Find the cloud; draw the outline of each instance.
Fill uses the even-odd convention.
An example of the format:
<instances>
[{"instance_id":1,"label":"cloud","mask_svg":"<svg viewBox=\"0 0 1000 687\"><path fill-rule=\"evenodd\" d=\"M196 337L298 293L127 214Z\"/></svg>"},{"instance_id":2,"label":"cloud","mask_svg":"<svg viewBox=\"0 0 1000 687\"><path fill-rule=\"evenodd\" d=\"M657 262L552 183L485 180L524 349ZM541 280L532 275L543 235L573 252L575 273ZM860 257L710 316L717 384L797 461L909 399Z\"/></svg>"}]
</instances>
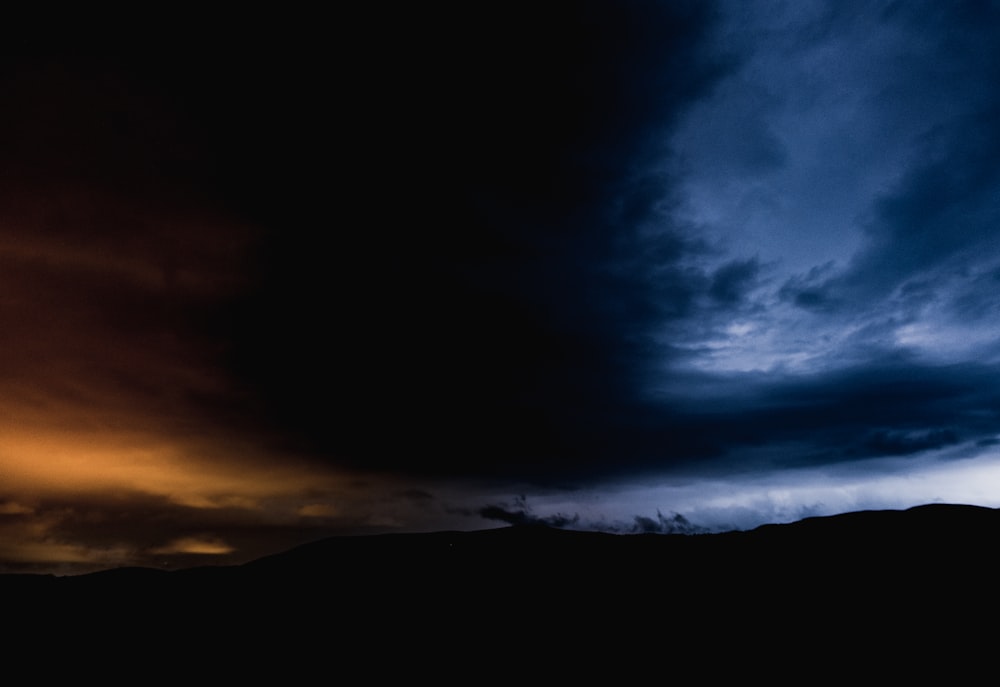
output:
<instances>
[{"instance_id":1,"label":"cloud","mask_svg":"<svg viewBox=\"0 0 1000 687\"><path fill-rule=\"evenodd\" d=\"M996 309L984 282L1000 259L991 239L998 209L994 200L997 175L990 165L998 140L992 124L999 105L994 91L996 9L979 7L859 3L847 11L830 3L788 6L765 4L734 11L724 6L706 44L733 56L730 68L710 94L690 108L674 133L677 202L672 212L695 226L706 241L726 250L705 266L708 274L753 258L765 267L752 311L726 312L710 328L697 310L691 316L701 327L690 326L676 339L701 369L735 371L796 369L808 371L854 364L892 349L941 360L995 359L996 330L978 314ZM763 129L786 151L782 165L771 169L736 164L718 170L715 143Z\"/></svg>"},{"instance_id":2,"label":"cloud","mask_svg":"<svg viewBox=\"0 0 1000 687\"><path fill-rule=\"evenodd\" d=\"M386 63L379 93L344 110L358 134L336 159L351 179L335 189L340 207L307 201L264 237L258 282L227 321L235 337L229 365L300 448L388 473L574 486L612 477L724 465L749 470L775 463L805 465L938 453L994 436L995 422L980 410L993 394L995 332L969 322L991 319L993 275L1000 264L991 247L995 96L992 21L963 9L864 3L845 10L834 4L729 6L714 4L582 4L568 12L542 12L526 27L513 6L496 13L493 34L475 20L468 36L442 36L433 55L416 50L407 64ZM458 89L444 56L459 48L475 78ZM396 113L416 88L424 105L404 119ZM337 230L318 241L313 217L329 218ZM515 36L521 49L500 63L493 56ZM501 505L491 514L515 519L520 509ZM550 62L552 36L560 36L560 60Z\"/></svg>"},{"instance_id":3,"label":"cloud","mask_svg":"<svg viewBox=\"0 0 1000 687\"><path fill-rule=\"evenodd\" d=\"M173 540L162 546L151 549L150 553L157 555L191 554L204 555L222 555L232 553L235 549L217 537L203 536L189 536Z\"/></svg>"},{"instance_id":4,"label":"cloud","mask_svg":"<svg viewBox=\"0 0 1000 687\"><path fill-rule=\"evenodd\" d=\"M997 416L984 410L998 402L995 385L998 367L971 362L945 365L923 363L888 351L880 357L873 355L848 366L806 374L798 371L761 373L705 373L673 378L674 388L663 392L658 406L643 434L634 436L630 448L647 457L647 475L657 470L687 472L733 470L746 474L779 466L823 465L886 456L946 455L945 449L971 445L995 436L1000 429Z\"/></svg>"},{"instance_id":5,"label":"cloud","mask_svg":"<svg viewBox=\"0 0 1000 687\"><path fill-rule=\"evenodd\" d=\"M0 515L24 515L33 513L35 511L32 507L21 504L15 501L6 501L4 502L0 502Z\"/></svg>"},{"instance_id":6,"label":"cloud","mask_svg":"<svg viewBox=\"0 0 1000 687\"><path fill-rule=\"evenodd\" d=\"M103 551L91 549L81 544L55 541L28 541L30 542L6 543L0 547L0 556L3 560L3 568L26 569L30 570L38 566L48 570L57 569L74 569L109 568L124 564L130 560L130 552L126 550Z\"/></svg>"},{"instance_id":7,"label":"cloud","mask_svg":"<svg viewBox=\"0 0 1000 687\"><path fill-rule=\"evenodd\" d=\"M271 488L256 492L252 509L225 492L215 492L209 505L192 498L177 498L161 490L134 489L124 485L78 484L72 489L42 490L32 483L16 485L17 490L31 494L30 509L9 496L0 500L5 506L0 516L0 571L43 571L76 574L123 564L172 568L199 565L198 557L211 553L218 564L237 564L327 536L392 531L405 527L426 530L454 527L456 518L445 515L424 497L415 501L404 493L401 483L368 478L365 485L358 475L331 483L321 483L316 467L300 474L301 481L286 482L271 466ZM230 484L239 491L240 483Z\"/></svg>"},{"instance_id":8,"label":"cloud","mask_svg":"<svg viewBox=\"0 0 1000 687\"><path fill-rule=\"evenodd\" d=\"M415 488L408 488L397 493L397 496L416 502L423 502L425 503L433 501L436 497L431 493L423 489Z\"/></svg>"},{"instance_id":9,"label":"cloud","mask_svg":"<svg viewBox=\"0 0 1000 687\"><path fill-rule=\"evenodd\" d=\"M715 18L710 3L581 3L555 8L508 4L464 10L468 31L442 32L421 9L414 34L393 32L388 59L369 84L346 80L335 120L353 134L315 152L340 174L329 194L296 199L264 237L256 287L233 309L229 370L243 380L290 439L332 461L410 475L478 474L484 477L548 479L604 462L587 443L612 444L630 429L619 425L619 410L634 403L632 377L642 375L651 355L643 340L662 316L677 317L704 287L705 276L684 263L700 243L672 224L667 210L670 180L660 168L671 127L726 69L724 61L703 54L701 40ZM581 423L600 436L578 439ZM332 233L315 232L316 223L329 220ZM313 168L290 171L307 177Z\"/></svg>"},{"instance_id":10,"label":"cloud","mask_svg":"<svg viewBox=\"0 0 1000 687\"><path fill-rule=\"evenodd\" d=\"M335 489L344 485L347 477L330 469L318 469L309 463L287 459L276 466L268 449L235 441L231 443L213 436L177 438L156 433L129 431L63 431L48 424L11 429L0 454L5 470L5 490L10 494L36 498L62 498L75 494L82 498L89 494L136 493L166 499L179 505L199 509L258 509L264 500L303 496L317 489Z\"/></svg>"},{"instance_id":11,"label":"cloud","mask_svg":"<svg viewBox=\"0 0 1000 687\"><path fill-rule=\"evenodd\" d=\"M994 191L1000 179L991 163L1000 142L994 123L1000 102L989 85L996 77L996 9L959 6L940 8L918 3L905 8L886 8L871 27L885 38L883 52L865 80L856 80L859 89L883 89L865 104L864 114L883 119L891 115L892 120L880 122L884 146L892 146L892 173L865 195L865 204L847 223L862 231L853 256L841 262L842 270L821 282L786 290L797 304L809 309L834 307L857 318L882 304L889 305L908 285L922 281L950 288L951 275L995 264L999 256L992 240L999 210ZM834 23L828 35L847 40ZM859 127L867 127L870 120L856 120Z\"/></svg>"},{"instance_id":12,"label":"cloud","mask_svg":"<svg viewBox=\"0 0 1000 687\"><path fill-rule=\"evenodd\" d=\"M685 517L679 513L675 513L669 517L665 516L658 510L656 519L645 516L636 515L630 532L646 534L652 533L661 534L698 534L708 532L707 528L694 525Z\"/></svg>"},{"instance_id":13,"label":"cloud","mask_svg":"<svg viewBox=\"0 0 1000 687\"><path fill-rule=\"evenodd\" d=\"M332 504L326 503L312 503L301 506L298 510L298 514L304 517L317 518L324 518L335 517L341 513L340 509Z\"/></svg>"},{"instance_id":14,"label":"cloud","mask_svg":"<svg viewBox=\"0 0 1000 687\"><path fill-rule=\"evenodd\" d=\"M477 512L480 517L489 520L504 522L510 525L544 525L559 528L564 528L576 524L579 520L579 515L568 516L560 513L544 516L535 515L528 506L524 497L518 497L513 505L503 504L491 504L480 508Z\"/></svg>"},{"instance_id":15,"label":"cloud","mask_svg":"<svg viewBox=\"0 0 1000 687\"><path fill-rule=\"evenodd\" d=\"M896 431L876 430L870 433L864 441L865 448L869 449L873 455L905 455L930 450L934 450L959 443L959 436L952 429L923 429L914 431Z\"/></svg>"},{"instance_id":16,"label":"cloud","mask_svg":"<svg viewBox=\"0 0 1000 687\"><path fill-rule=\"evenodd\" d=\"M0 77L12 103L0 116L0 140L12 172L0 186L0 416L1 526L14 558L59 557L77 568L126 552L146 564L200 532L233 548L214 559L233 562L266 546L340 532L482 521L576 526L600 519L578 504L534 510L509 495L683 475L756 475L768 470L857 470L880 461L955 463L996 442L1000 344L997 227L997 13L987 4L626 2L489 3L455 9L351 7L341 17L356 30L344 41L286 41L264 56L243 34L225 38L192 26L184 57L111 35L102 60L10 54ZM614 514L621 531L681 528L683 522L633 505ZM783 502L779 488L747 506L774 514L807 512ZM664 513L697 513L665 501ZM357 70L357 57L381 55Z\"/></svg>"},{"instance_id":17,"label":"cloud","mask_svg":"<svg viewBox=\"0 0 1000 687\"><path fill-rule=\"evenodd\" d=\"M512 504L506 503L492 504L480 507L473 512L480 517L489 520L503 522L513 526L534 525L544 525L549 527L633 534L695 534L709 532L708 528L694 524L680 513L674 512L667 516L657 509L655 518L641 515L634 515L629 522L615 521L610 522L604 518L588 519L575 512L572 517L558 511L543 515L537 514L533 508L529 506L524 496L517 496ZM572 496L568 497L560 497L572 503ZM577 505L583 506L583 501Z\"/></svg>"},{"instance_id":18,"label":"cloud","mask_svg":"<svg viewBox=\"0 0 1000 687\"><path fill-rule=\"evenodd\" d=\"M748 260L734 260L720 267L714 272L709 292L712 298L724 304L732 305L742 300L747 290L751 287L760 271L760 265L756 259Z\"/></svg>"}]
</instances>

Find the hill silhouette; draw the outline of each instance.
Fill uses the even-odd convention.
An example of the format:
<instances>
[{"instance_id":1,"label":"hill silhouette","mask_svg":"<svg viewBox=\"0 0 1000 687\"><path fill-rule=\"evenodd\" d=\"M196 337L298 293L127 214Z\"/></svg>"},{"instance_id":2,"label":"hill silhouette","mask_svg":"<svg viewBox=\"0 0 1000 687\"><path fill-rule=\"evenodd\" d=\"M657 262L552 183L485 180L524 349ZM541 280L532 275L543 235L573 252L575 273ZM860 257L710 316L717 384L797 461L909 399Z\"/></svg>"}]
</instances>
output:
<instances>
[{"instance_id":1,"label":"hill silhouette","mask_svg":"<svg viewBox=\"0 0 1000 687\"><path fill-rule=\"evenodd\" d=\"M335 650L341 661L413 651L426 660L430 652L488 655L492 662L512 646L552 662L555 652L588 648L608 657L670 647L671 662L722 655L760 662L769 650L827 657L849 644L852 664L862 654L884 652L888 639L911 646L955 642L971 628L969 617L993 613L996 570L994 543L1000 539L1000 511L972 506L932 505L901 511L866 511L760 527L752 531L694 535L618 535L527 525L480 531L340 537L321 540L239 566L194 568L172 572L127 568L71 577L0 575L0 589L15 608L27 609L37 625L86 624L97 618L113 629L109 643L161 648L186 643L199 647L239 646L244 661L247 648L311 660Z\"/></svg>"},{"instance_id":2,"label":"hill silhouette","mask_svg":"<svg viewBox=\"0 0 1000 687\"><path fill-rule=\"evenodd\" d=\"M169 572L146 568L121 568L74 576L16 574L0 575L2 588L70 596L98 590L113 596L152 590L165 594L175 590L197 597L200 587L215 595L251 587L266 598L267 592L306 593L347 587L353 591L341 601L349 607L365 595L406 598L419 590L448 597L505 596L546 588L557 597L560 590L586 586L595 597L617 585L629 585L654 573L664 582L682 583L719 593L725 579L752 580L766 588L790 570L806 567L819 579L865 569L935 578L975 577L979 565L993 566L992 542L1000 536L1000 510L974 506L934 504L904 510L861 511L716 534L615 534L559 529L536 523L469 532L456 531L331 537L236 566L204 566Z\"/></svg>"}]
</instances>

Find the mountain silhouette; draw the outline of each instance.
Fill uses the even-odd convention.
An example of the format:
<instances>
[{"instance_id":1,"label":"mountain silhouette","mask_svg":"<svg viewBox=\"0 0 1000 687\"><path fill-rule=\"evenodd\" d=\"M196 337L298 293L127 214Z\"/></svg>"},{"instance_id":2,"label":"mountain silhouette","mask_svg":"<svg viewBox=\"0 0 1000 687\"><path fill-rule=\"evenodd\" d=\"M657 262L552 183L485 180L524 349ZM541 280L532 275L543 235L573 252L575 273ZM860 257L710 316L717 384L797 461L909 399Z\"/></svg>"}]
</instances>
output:
<instances>
[{"instance_id":1,"label":"mountain silhouette","mask_svg":"<svg viewBox=\"0 0 1000 687\"><path fill-rule=\"evenodd\" d=\"M479 531L339 537L321 540L239 566L194 568L170 572L129 567L77 576L1 575L0 587L11 608L29 612L12 616L46 628L87 625L97 619L111 629L108 645L163 649L170 646L239 647L241 663L249 646L267 656L293 656L311 662L334 653L340 662L388 668L391 656L478 656L505 665L504 652L516 646L518 664L530 653L549 665L568 650L608 657L667 651L672 666L707 660L763 660L769 651L833 660L831 652L851 650L835 661L855 663L863 654L885 657L886 641L952 647L976 625L969 619L994 612L997 565L993 546L1000 538L1000 510L958 505L927 505L903 511L866 511L760 527L751 531L692 535L619 535L526 525Z\"/></svg>"}]
</instances>

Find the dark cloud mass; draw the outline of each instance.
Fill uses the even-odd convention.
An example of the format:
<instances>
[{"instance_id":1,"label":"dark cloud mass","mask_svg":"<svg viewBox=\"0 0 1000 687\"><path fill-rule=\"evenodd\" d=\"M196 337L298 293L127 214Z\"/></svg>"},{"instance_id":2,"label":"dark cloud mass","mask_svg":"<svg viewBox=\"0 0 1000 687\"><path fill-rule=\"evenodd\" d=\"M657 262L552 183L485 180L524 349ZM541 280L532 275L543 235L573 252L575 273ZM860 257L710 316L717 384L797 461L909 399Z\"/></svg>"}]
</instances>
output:
<instances>
[{"instance_id":1,"label":"dark cloud mass","mask_svg":"<svg viewBox=\"0 0 1000 687\"><path fill-rule=\"evenodd\" d=\"M330 139L310 142L322 162L306 172L322 174L329 184L313 197L296 195L266 245L259 290L235 321L235 362L242 378L251 379L274 412L307 443L353 463L421 473L461 472L553 478L569 471L604 470L593 442L609 448L628 430L634 380L648 362L643 339L662 313L684 312L693 296L682 264L689 241L657 205L669 202L668 179L656 168L672 124L690 102L709 89L724 65L699 53L699 40L713 18L703 3L628 3L613 6L603 3L496 4L448 13L447 20L411 8L389 26L377 16L359 17L351 63L331 65ZM722 298L730 298L737 284L720 285ZM640 236L646 231L660 236L640 247Z\"/></svg>"},{"instance_id":2,"label":"dark cloud mass","mask_svg":"<svg viewBox=\"0 0 1000 687\"><path fill-rule=\"evenodd\" d=\"M540 516L533 513L522 496L512 504L491 504L478 509L478 515L487 520L503 522L512 525L522 526L531 525L542 525L552 527L563 528L577 524L579 520L579 515L570 516L560 513L547 516Z\"/></svg>"},{"instance_id":3,"label":"dark cloud mass","mask_svg":"<svg viewBox=\"0 0 1000 687\"><path fill-rule=\"evenodd\" d=\"M536 523L622 532L695 532L846 510L949 499L999 506L995 449L1000 431L1000 274L997 88L1000 15L993 3L595 1L351 5L323 18L251 13L135 20L134 29L23 29L0 49L0 569L84 569L124 561L170 566L198 560L239 561L270 548L332 533Z\"/></svg>"},{"instance_id":4,"label":"dark cloud mass","mask_svg":"<svg viewBox=\"0 0 1000 687\"><path fill-rule=\"evenodd\" d=\"M630 531L635 533L680 534L695 534L703 532L705 528L699 528L688 521L683 515L676 513L670 516L665 516L657 510L657 517L635 516L633 526Z\"/></svg>"}]
</instances>

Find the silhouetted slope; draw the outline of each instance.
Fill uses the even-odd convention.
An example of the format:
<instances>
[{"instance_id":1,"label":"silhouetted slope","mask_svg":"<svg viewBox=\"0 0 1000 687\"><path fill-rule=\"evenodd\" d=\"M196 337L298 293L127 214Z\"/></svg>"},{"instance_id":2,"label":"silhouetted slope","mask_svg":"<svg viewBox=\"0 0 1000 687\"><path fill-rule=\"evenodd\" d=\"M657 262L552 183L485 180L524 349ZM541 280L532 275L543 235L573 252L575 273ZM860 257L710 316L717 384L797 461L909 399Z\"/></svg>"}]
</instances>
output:
<instances>
[{"instance_id":1,"label":"silhouetted slope","mask_svg":"<svg viewBox=\"0 0 1000 687\"><path fill-rule=\"evenodd\" d=\"M729 576L761 582L808 563L817 578L829 577L831 571L866 567L924 576L932 566L937 574L974 574L976 565L993 563L992 545L1000 536L1000 510L958 505L927 505L903 511L867 511L807 519L789 524L763 526L751 531L704 535L618 535L555 529L536 524L470 532L445 532L328 538L239 566L194 568L170 573L153 569L125 568L78 576L0 575L0 586L59 590L173 588L195 593L200 584L217 591L252 586L263 596L288 587L288 593L349 585L354 589L398 596L410 591L434 589L441 594L503 594L505 590L559 589L591 584L595 594L613 583L625 584L652 575L705 587Z\"/></svg>"},{"instance_id":2,"label":"silhouetted slope","mask_svg":"<svg viewBox=\"0 0 1000 687\"><path fill-rule=\"evenodd\" d=\"M331 538L239 566L167 572L128 568L76 577L0 576L0 590L22 608L29 607L48 625L98 618L119 630L118 639L156 647L185 643L207 648L220 641L313 657L335 649L344 660L389 650L484 652L514 646L535 652L589 646L618 654L670 645L674 662L717 652L750 652L760 661L769 650L829 657L830 651L885 652L887 642L954 642L968 636L970 617L990 617L996 610L994 546L1000 536L1000 511L974 507L934 505L902 511L861 512L716 535L610 535L527 526L480 531Z\"/></svg>"}]
</instances>

